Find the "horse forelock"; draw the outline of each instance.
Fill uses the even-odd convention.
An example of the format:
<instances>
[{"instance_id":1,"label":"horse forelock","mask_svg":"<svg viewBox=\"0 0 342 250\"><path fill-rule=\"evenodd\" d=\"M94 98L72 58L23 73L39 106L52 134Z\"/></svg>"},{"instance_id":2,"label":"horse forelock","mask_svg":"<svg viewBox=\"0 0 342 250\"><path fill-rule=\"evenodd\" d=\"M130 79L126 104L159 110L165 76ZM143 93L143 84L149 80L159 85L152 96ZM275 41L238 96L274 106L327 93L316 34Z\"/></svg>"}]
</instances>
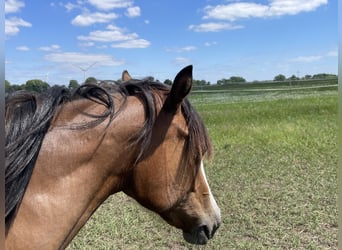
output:
<instances>
[{"instance_id":1,"label":"horse forelock","mask_svg":"<svg viewBox=\"0 0 342 250\"><path fill-rule=\"evenodd\" d=\"M194 181L200 168L200 164L204 156L211 157L213 150L210 138L206 128L200 116L187 99L182 102L182 112L186 122L188 129L188 137L185 143L182 162L182 166L178 175L178 180L181 185L185 182L189 182L190 177L190 181Z\"/></svg>"}]
</instances>

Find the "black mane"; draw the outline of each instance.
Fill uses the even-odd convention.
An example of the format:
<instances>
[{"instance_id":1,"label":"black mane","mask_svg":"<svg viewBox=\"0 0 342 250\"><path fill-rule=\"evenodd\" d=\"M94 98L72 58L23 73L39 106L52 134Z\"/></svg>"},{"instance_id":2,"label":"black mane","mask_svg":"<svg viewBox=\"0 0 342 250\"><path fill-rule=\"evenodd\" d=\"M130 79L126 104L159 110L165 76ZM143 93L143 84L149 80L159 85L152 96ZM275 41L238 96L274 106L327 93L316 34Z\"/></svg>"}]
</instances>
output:
<instances>
[{"instance_id":1,"label":"black mane","mask_svg":"<svg viewBox=\"0 0 342 250\"><path fill-rule=\"evenodd\" d=\"M45 135L48 130L51 121L58 112L59 106L77 99L84 98L91 100L100 105L104 105L106 109L103 114L95 116L89 114L85 114L94 118L95 122L70 127L70 129L82 129L94 127L109 117L111 121L119 113L121 109L114 106L114 93L120 94L124 99L123 107L128 96L137 96L142 102L145 108L145 115L146 119L142 129L137 137L135 138L134 145L139 145L140 150L135 162L136 163L141 159L145 151L147 151L152 137L152 128L157 115L156 104L170 91L170 87L160 83L147 80L133 80L118 84L110 84L105 82L101 82L97 84L86 84L82 85L72 92L64 87L56 86L41 94L19 91L6 96L5 115L5 131L6 135L5 148L5 210L6 232L7 232L14 218L31 177L36 160ZM203 154L211 152L211 144L206 130L199 116L188 101L184 100L182 104L182 111L187 123L189 130L189 134L184 153L185 156L196 156L195 158L187 157L185 166L190 165L194 166L194 162L199 161ZM193 169L191 173L192 178L196 174L198 169ZM187 173L185 168L182 172Z\"/></svg>"},{"instance_id":2,"label":"black mane","mask_svg":"<svg viewBox=\"0 0 342 250\"><path fill-rule=\"evenodd\" d=\"M40 95L21 91L16 92L6 97L5 112L5 194L5 213L6 229L8 228L16 212L17 207L20 203L32 173L34 165L40 149L44 136L48 130L51 119L53 118L59 105L69 100L70 96L70 92L66 88L58 87L53 87L47 92Z\"/></svg>"}]
</instances>

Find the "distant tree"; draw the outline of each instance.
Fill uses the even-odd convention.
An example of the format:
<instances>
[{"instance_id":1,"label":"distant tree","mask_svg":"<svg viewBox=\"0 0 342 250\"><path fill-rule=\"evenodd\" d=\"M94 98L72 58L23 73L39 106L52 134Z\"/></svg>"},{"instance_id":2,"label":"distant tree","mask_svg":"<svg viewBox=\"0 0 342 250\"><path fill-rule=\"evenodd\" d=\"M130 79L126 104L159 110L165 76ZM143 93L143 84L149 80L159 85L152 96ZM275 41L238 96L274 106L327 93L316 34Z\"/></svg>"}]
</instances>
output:
<instances>
[{"instance_id":1,"label":"distant tree","mask_svg":"<svg viewBox=\"0 0 342 250\"><path fill-rule=\"evenodd\" d=\"M87 84L93 84L97 83L97 82L96 78L92 77L88 77L85 82Z\"/></svg>"},{"instance_id":2,"label":"distant tree","mask_svg":"<svg viewBox=\"0 0 342 250\"><path fill-rule=\"evenodd\" d=\"M273 81L285 81L286 79L285 75L281 74L280 74L276 76L275 76Z\"/></svg>"},{"instance_id":3,"label":"distant tree","mask_svg":"<svg viewBox=\"0 0 342 250\"><path fill-rule=\"evenodd\" d=\"M243 77L237 76L233 76L228 79L223 78L223 79L217 81L218 86L219 85L223 85L237 83L245 83L246 81Z\"/></svg>"},{"instance_id":4,"label":"distant tree","mask_svg":"<svg viewBox=\"0 0 342 250\"><path fill-rule=\"evenodd\" d=\"M292 75L292 76L287 79L293 81L299 80L299 79L296 75Z\"/></svg>"},{"instance_id":5,"label":"distant tree","mask_svg":"<svg viewBox=\"0 0 342 250\"><path fill-rule=\"evenodd\" d=\"M172 81L170 79L166 79L164 82L164 84L168 85L172 85Z\"/></svg>"},{"instance_id":6,"label":"distant tree","mask_svg":"<svg viewBox=\"0 0 342 250\"><path fill-rule=\"evenodd\" d=\"M337 76L333 74L319 73L321 74L316 74L312 76L312 79L328 79L337 78Z\"/></svg>"},{"instance_id":7,"label":"distant tree","mask_svg":"<svg viewBox=\"0 0 342 250\"><path fill-rule=\"evenodd\" d=\"M21 85L11 85L9 81L5 80L5 91L6 93L10 93L23 89L23 85L19 86Z\"/></svg>"},{"instance_id":8,"label":"distant tree","mask_svg":"<svg viewBox=\"0 0 342 250\"><path fill-rule=\"evenodd\" d=\"M305 75L304 78L306 80L312 79L312 76L310 75Z\"/></svg>"},{"instance_id":9,"label":"distant tree","mask_svg":"<svg viewBox=\"0 0 342 250\"><path fill-rule=\"evenodd\" d=\"M7 91L10 89L10 85L11 86L9 81L5 80L5 92L9 92Z\"/></svg>"},{"instance_id":10,"label":"distant tree","mask_svg":"<svg viewBox=\"0 0 342 250\"><path fill-rule=\"evenodd\" d=\"M222 79L217 81L217 85L224 85L229 83L229 80L224 78Z\"/></svg>"},{"instance_id":11,"label":"distant tree","mask_svg":"<svg viewBox=\"0 0 342 250\"><path fill-rule=\"evenodd\" d=\"M42 92L46 90L50 87L49 84L41 80L37 79L31 79L33 80L28 80L24 86L24 89L29 91Z\"/></svg>"},{"instance_id":12,"label":"distant tree","mask_svg":"<svg viewBox=\"0 0 342 250\"><path fill-rule=\"evenodd\" d=\"M233 83L245 83L246 81L243 77L237 76L231 76L229 80Z\"/></svg>"},{"instance_id":13,"label":"distant tree","mask_svg":"<svg viewBox=\"0 0 342 250\"><path fill-rule=\"evenodd\" d=\"M202 86L207 85L210 83L205 80L193 80L193 85L198 86Z\"/></svg>"},{"instance_id":14,"label":"distant tree","mask_svg":"<svg viewBox=\"0 0 342 250\"><path fill-rule=\"evenodd\" d=\"M68 88L72 90L75 89L80 86L77 80L71 80L70 79Z\"/></svg>"},{"instance_id":15,"label":"distant tree","mask_svg":"<svg viewBox=\"0 0 342 250\"><path fill-rule=\"evenodd\" d=\"M154 77L150 76L149 76L145 78L144 79L144 80L154 82L155 81Z\"/></svg>"}]
</instances>

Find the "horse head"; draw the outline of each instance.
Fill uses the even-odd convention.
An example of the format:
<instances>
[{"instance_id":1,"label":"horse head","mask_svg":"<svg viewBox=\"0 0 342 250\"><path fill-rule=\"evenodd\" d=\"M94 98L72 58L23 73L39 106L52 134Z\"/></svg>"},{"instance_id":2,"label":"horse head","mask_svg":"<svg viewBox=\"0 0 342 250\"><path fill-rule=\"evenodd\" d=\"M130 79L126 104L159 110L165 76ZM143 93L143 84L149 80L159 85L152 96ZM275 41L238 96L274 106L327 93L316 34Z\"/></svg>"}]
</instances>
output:
<instances>
[{"instance_id":1,"label":"horse head","mask_svg":"<svg viewBox=\"0 0 342 250\"><path fill-rule=\"evenodd\" d=\"M183 230L184 240L194 244L206 244L213 236L221 222L220 211L212 194L206 178L203 166L203 158L206 153L210 153L211 147L207 132L199 116L186 99L192 87L192 66L188 66L178 73L169 92L163 102L152 129L151 141L148 148L132 170L131 178L123 192L137 200L140 204L157 213L167 222L171 225Z\"/></svg>"}]
</instances>

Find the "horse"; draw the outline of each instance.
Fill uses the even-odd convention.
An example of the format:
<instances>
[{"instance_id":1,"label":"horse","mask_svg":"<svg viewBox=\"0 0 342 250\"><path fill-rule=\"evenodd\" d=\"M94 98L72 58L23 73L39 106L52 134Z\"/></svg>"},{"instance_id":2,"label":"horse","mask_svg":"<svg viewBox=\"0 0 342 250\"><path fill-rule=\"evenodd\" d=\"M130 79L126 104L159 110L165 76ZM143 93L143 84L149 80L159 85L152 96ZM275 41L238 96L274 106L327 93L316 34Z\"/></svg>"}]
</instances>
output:
<instances>
[{"instance_id":1,"label":"horse","mask_svg":"<svg viewBox=\"0 0 342 250\"><path fill-rule=\"evenodd\" d=\"M65 249L95 211L109 196L118 192L123 192L134 199L144 207L160 215L168 224L182 230L184 239L191 244L205 244L213 237L221 222L220 210L209 187L203 164L204 157L210 157L213 149L207 130L198 114L187 99L192 86L192 64L181 70L176 76L171 87L158 82L132 79L128 73L123 74L123 81L119 84L83 84L73 91L58 86L52 87L46 92L39 94L16 92L6 97L5 114L5 129L6 133L5 150L5 223L6 227L5 244L6 249Z\"/></svg>"}]
</instances>

